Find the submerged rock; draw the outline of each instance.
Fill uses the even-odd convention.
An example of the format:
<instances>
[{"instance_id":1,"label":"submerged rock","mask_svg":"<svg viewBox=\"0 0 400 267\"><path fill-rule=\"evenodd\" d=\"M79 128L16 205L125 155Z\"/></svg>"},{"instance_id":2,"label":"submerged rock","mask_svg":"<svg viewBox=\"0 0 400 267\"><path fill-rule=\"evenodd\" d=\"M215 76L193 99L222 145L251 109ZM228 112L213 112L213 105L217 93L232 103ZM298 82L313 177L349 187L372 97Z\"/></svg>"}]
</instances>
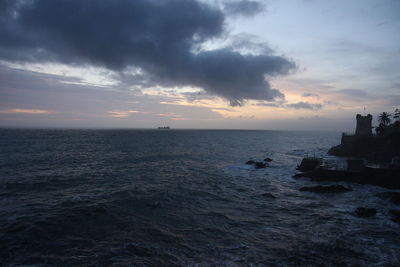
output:
<instances>
[{"instance_id":1,"label":"submerged rock","mask_svg":"<svg viewBox=\"0 0 400 267\"><path fill-rule=\"evenodd\" d=\"M338 193L347 192L352 190L352 188L343 186L341 185L333 185L329 186L319 186L303 187L298 190L303 191L318 193Z\"/></svg>"},{"instance_id":2,"label":"submerged rock","mask_svg":"<svg viewBox=\"0 0 400 267\"><path fill-rule=\"evenodd\" d=\"M256 162L254 165L256 169L262 168L266 168L267 166L267 164L262 162Z\"/></svg>"},{"instance_id":3,"label":"submerged rock","mask_svg":"<svg viewBox=\"0 0 400 267\"><path fill-rule=\"evenodd\" d=\"M389 213L391 215L392 219L392 221L399 223L400 223L400 210L390 210Z\"/></svg>"},{"instance_id":4,"label":"submerged rock","mask_svg":"<svg viewBox=\"0 0 400 267\"><path fill-rule=\"evenodd\" d=\"M262 162L258 162L251 160L248 161L244 164L250 165L254 165L256 169L265 168L267 167L267 163Z\"/></svg>"},{"instance_id":5,"label":"submerged rock","mask_svg":"<svg viewBox=\"0 0 400 267\"><path fill-rule=\"evenodd\" d=\"M362 218L370 217L376 215L377 211L375 208L370 208L358 207L355 211L355 215L359 217L364 217Z\"/></svg>"},{"instance_id":6,"label":"submerged rock","mask_svg":"<svg viewBox=\"0 0 400 267\"><path fill-rule=\"evenodd\" d=\"M374 195L382 199L387 200L397 205L399 205L400 203L400 192L381 192L383 193L378 193Z\"/></svg>"}]
</instances>

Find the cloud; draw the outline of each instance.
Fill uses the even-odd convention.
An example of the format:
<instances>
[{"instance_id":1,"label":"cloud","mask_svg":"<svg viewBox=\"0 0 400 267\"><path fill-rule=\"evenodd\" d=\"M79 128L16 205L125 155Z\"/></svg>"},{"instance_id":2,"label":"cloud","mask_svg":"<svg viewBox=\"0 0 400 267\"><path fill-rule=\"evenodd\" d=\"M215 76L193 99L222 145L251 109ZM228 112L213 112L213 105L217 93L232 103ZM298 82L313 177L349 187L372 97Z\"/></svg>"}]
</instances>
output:
<instances>
[{"instance_id":1,"label":"cloud","mask_svg":"<svg viewBox=\"0 0 400 267\"><path fill-rule=\"evenodd\" d=\"M237 1L225 1L224 4L224 11L228 13L228 14L232 14L246 16L253 16L265 10L265 6L259 2L255 1L245 0L241 0Z\"/></svg>"},{"instance_id":2,"label":"cloud","mask_svg":"<svg viewBox=\"0 0 400 267\"><path fill-rule=\"evenodd\" d=\"M297 109L303 109L318 110L322 108L324 106L321 104L316 104L300 101L302 102L299 102L291 104L287 104L286 107Z\"/></svg>"},{"instance_id":3,"label":"cloud","mask_svg":"<svg viewBox=\"0 0 400 267\"><path fill-rule=\"evenodd\" d=\"M199 92L187 92L181 93L186 99L189 102L193 102L201 100L212 100L213 98L212 96L205 93L201 91L197 91Z\"/></svg>"},{"instance_id":4,"label":"cloud","mask_svg":"<svg viewBox=\"0 0 400 267\"><path fill-rule=\"evenodd\" d=\"M282 107L286 106L284 105L287 101L285 99L281 99L281 100L273 102L271 102L259 101L258 103L252 104L256 106L271 107Z\"/></svg>"},{"instance_id":5,"label":"cloud","mask_svg":"<svg viewBox=\"0 0 400 267\"><path fill-rule=\"evenodd\" d=\"M129 110L125 111L110 111L108 112L109 116L108 114L109 117L120 118L125 118L130 116L130 114L135 113L146 113L146 112L134 110Z\"/></svg>"},{"instance_id":6,"label":"cloud","mask_svg":"<svg viewBox=\"0 0 400 267\"><path fill-rule=\"evenodd\" d=\"M34 109L22 109L18 108L16 109L12 109L0 110L0 114L28 114L37 115L48 114L52 114L55 113L48 110Z\"/></svg>"},{"instance_id":7,"label":"cloud","mask_svg":"<svg viewBox=\"0 0 400 267\"><path fill-rule=\"evenodd\" d=\"M239 51L241 52L243 51L249 54L268 54L273 53L273 51L269 46L268 44L264 42L259 40L258 36L253 35L253 34L244 33L240 33L235 35L234 35L230 38L232 39L231 46L235 51Z\"/></svg>"},{"instance_id":8,"label":"cloud","mask_svg":"<svg viewBox=\"0 0 400 267\"><path fill-rule=\"evenodd\" d=\"M319 97L319 95L315 93L304 93L303 92L302 97Z\"/></svg>"},{"instance_id":9,"label":"cloud","mask_svg":"<svg viewBox=\"0 0 400 267\"><path fill-rule=\"evenodd\" d=\"M387 99L385 100L386 104L392 107L392 108L397 107L399 106L400 100L400 96L398 95L389 95Z\"/></svg>"},{"instance_id":10,"label":"cloud","mask_svg":"<svg viewBox=\"0 0 400 267\"><path fill-rule=\"evenodd\" d=\"M295 64L284 57L270 53L259 55L245 55L230 48L225 48L206 51L198 49L203 42L221 37L224 33L225 16L222 11L195 0L177 0L161 1L143 0L127 1L123 0L103 1L88 0L74 1L65 0L15 1L6 1L1 2L0 23L0 59L12 62L54 62L78 66L89 66L103 67L118 73L123 84L129 83L141 86L169 86L174 87L189 86L202 88L210 94L225 98L234 106L243 104L246 99L266 100L270 101L285 97L278 89L271 88L267 79L279 75L286 75L296 68ZM246 14L254 13L259 4L253 1L239 1L231 3L230 9L241 6Z\"/></svg>"},{"instance_id":11,"label":"cloud","mask_svg":"<svg viewBox=\"0 0 400 267\"><path fill-rule=\"evenodd\" d=\"M340 89L342 90L337 90L333 92L335 92L344 95L348 97L360 99L370 98L370 95L366 91L358 89Z\"/></svg>"}]
</instances>

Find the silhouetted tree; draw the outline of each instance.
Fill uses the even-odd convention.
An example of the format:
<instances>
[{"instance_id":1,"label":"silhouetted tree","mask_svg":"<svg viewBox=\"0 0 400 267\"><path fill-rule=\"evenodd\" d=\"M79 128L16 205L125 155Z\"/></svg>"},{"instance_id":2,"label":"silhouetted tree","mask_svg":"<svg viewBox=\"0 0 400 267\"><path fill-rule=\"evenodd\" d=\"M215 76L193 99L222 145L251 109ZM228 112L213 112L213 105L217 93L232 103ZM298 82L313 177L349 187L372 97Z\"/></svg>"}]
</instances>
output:
<instances>
[{"instance_id":1,"label":"silhouetted tree","mask_svg":"<svg viewBox=\"0 0 400 267\"><path fill-rule=\"evenodd\" d=\"M382 112L379 116L378 119L381 124L382 122L383 127L384 126L388 125L391 121L390 116L391 118L391 114L390 114L386 112Z\"/></svg>"},{"instance_id":2,"label":"silhouetted tree","mask_svg":"<svg viewBox=\"0 0 400 267\"><path fill-rule=\"evenodd\" d=\"M395 110L394 117L392 117L396 120L400 120L400 109L396 108Z\"/></svg>"}]
</instances>

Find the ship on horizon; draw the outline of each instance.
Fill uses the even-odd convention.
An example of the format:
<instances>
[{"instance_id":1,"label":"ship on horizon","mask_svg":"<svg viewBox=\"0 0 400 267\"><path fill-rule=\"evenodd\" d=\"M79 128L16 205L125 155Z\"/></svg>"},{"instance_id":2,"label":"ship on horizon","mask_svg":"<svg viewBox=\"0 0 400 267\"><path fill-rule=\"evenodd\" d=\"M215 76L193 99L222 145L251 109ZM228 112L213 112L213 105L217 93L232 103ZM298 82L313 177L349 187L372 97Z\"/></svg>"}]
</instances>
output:
<instances>
[{"instance_id":1,"label":"ship on horizon","mask_svg":"<svg viewBox=\"0 0 400 267\"><path fill-rule=\"evenodd\" d=\"M161 126L157 128L159 129L157 130L170 130L170 126Z\"/></svg>"}]
</instances>

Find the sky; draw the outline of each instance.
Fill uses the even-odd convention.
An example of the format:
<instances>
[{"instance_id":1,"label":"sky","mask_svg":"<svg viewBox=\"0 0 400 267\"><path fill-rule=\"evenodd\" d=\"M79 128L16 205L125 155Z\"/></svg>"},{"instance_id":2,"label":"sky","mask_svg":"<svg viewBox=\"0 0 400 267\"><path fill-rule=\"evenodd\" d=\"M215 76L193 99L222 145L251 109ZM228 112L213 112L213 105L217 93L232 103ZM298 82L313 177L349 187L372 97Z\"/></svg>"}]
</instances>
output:
<instances>
[{"instance_id":1,"label":"sky","mask_svg":"<svg viewBox=\"0 0 400 267\"><path fill-rule=\"evenodd\" d=\"M312 130L355 131L355 114L373 114L375 126L377 115L384 111L391 113L400 106L400 0L267 0L263 1L243 0L79 0L0 0L0 127L125 128L154 128L167 125L173 128L295 130Z\"/></svg>"}]
</instances>

